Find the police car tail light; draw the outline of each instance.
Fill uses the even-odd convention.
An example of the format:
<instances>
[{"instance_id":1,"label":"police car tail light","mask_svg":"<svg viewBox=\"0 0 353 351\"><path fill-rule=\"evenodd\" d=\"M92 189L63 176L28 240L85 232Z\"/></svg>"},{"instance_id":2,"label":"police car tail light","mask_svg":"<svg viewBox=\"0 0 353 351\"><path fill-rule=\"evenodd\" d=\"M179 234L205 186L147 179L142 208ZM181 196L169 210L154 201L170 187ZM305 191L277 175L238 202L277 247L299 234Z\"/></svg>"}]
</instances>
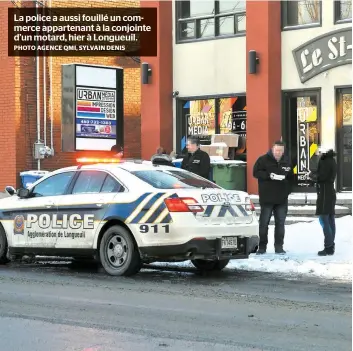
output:
<instances>
[{"instance_id":1,"label":"police car tail light","mask_svg":"<svg viewBox=\"0 0 353 351\"><path fill-rule=\"evenodd\" d=\"M87 164L104 163L121 163L121 160L118 158L92 158L82 157L84 158L79 158L75 161L80 164Z\"/></svg>"},{"instance_id":2,"label":"police car tail light","mask_svg":"<svg viewBox=\"0 0 353 351\"><path fill-rule=\"evenodd\" d=\"M247 211L251 211L254 212L256 211L255 207L253 203L249 197L248 197L245 199L246 205L245 207Z\"/></svg>"},{"instance_id":3,"label":"police car tail light","mask_svg":"<svg viewBox=\"0 0 353 351\"><path fill-rule=\"evenodd\" d=\"M192 198L170 198L165 200L165 203L167 207L170 212L203 212L204 210L202 206L200 206L196 200Z\"/></svg>"}]
</instances>

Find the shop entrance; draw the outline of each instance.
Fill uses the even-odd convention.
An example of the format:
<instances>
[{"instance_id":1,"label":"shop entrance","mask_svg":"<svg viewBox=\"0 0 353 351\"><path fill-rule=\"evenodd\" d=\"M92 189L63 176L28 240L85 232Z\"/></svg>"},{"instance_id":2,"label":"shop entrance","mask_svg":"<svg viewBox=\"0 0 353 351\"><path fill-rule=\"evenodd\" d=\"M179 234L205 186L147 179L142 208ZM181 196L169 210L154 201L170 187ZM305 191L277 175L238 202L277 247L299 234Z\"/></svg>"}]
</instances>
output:
<instances>
[{"instance_id":1,"label":"shop entrance","mask_svg":"<svg viewBox=\"0 0 353 351\"><path fill-rule=\"evenodd\" d=\"M338 88L336 91L336 107L337 129L337 152L338 170L337 185L339 191L352 191L352 87L347 88Z\"/></svg>"},{"instance_id":2,"label":"shop entrance","mask_svg":"<svg viewBox=\"0 0 353 351\"><path fill-rule=\"evenodd\" d=\"M315 192L316 189L307 177L308 172L316 169L318 161L316 153L320 140L320 91L301 91L299 92L283 92L283 108L282 123L283 129L282 134L286 144L287 152L294 168L295 180L293 192Z\"/></svg>"}]
</instances>

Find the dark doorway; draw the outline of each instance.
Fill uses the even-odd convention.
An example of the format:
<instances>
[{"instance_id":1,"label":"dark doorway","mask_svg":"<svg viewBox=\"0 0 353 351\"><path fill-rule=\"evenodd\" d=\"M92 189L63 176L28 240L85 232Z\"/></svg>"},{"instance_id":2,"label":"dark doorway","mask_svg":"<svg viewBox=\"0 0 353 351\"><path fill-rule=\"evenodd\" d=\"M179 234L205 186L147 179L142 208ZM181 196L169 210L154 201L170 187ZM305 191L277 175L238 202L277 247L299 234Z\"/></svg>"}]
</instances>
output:
<instances>
[{"instance_id":1,"label":"dark doorway","mask_svg":"<svg viewBox=\"0 0 353 351\"><path fill-rule=\"evenodd\" d=\"M314 192L317 190L308 179L308 172L316 169L318 160L316 153L317 148L320 143L320 123L321 117L320 110L320 91L311 91L307 91L283 92L283 112L282 119L283 137L286 144L288 154L294 167L295 179L294 192Z\"/></svg>"},{"instance_id":2,"label":"dark doorway","mask_svg":"<svg viewBox=\"0 0 353 351\"><path fill-rule=\"evenodd\" d=\"M352 191L352 87L347 88L338 88L336 91L336 97L337 139L336 137L338 169L337 186L339 191Z\"/></svg>"}]
</instances>

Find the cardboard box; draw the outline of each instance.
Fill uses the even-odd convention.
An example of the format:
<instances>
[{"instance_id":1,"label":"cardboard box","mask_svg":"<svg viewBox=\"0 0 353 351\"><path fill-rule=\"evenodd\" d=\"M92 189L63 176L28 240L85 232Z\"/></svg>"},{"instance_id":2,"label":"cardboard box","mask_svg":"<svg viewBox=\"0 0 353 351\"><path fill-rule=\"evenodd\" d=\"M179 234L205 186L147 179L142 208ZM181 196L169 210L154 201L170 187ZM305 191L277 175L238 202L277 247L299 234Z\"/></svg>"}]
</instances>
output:
<instances>
[{"instance_id":1,"label":"cardboard box","mask_svg":"<svg viewBox=\"0 0 353 351\"><path fill-rule=\"evenodd\" d=\"M210 153L210 145L200 145L200 149L203 151L208 153L209 155Z\"/></svg>"},{"instance_id":2,"label":"cardboard box","mask_svg":"<svg viewBox=\"0 0 353 351\"><path fill-rule=\"evenodd\" d=\"M214 143L210 145L209 146L209 155L212 156L220 156L224 158L224 159L228 159L228 157L229 147L224 143Z\"/></svg>"},{"instance_id":3,"label":"cardboard box","mask_svg":"<svg viewBox=\"0 0 353 351\"><path fill-rule=\"evenodd\" d=\"M238 147L239 135L237 134L216 134L212 136L211 140L212 144L215 143L223 143L227 144L228 147Z\"/></svg>"}]
</instances>

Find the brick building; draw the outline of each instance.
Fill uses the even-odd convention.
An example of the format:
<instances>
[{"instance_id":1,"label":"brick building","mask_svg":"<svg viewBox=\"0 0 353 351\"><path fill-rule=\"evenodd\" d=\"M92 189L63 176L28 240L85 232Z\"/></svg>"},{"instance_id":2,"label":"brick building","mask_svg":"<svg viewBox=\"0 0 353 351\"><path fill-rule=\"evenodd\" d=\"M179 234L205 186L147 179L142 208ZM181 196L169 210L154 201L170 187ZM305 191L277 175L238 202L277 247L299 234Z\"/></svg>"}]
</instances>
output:
<instances>
[{"instance_id":1,"label":"brick building","mask_svg":"<svg viewBox=\"0 0 353 351\"><path fill-rule=\"evenodd\" d=\"M2 23L2 30L0 34L0 74L2 82L2 91L0 95L1 108L0 113L0 157L2 168L0 175L0 186L1 192L6 185L20 185L19 173L24 170L37 169L37 162L33 157L33 145L37 139L37 119L36 57L8 57L8 35L7 31L8 23L8 9L15 6L22 7L32 7L36 4L31 1L0 1L0 23ZM41 140L47 139L47 143L50 147L50 119L51 115L50 96L50 84L52 79L53 127L53 142L54 156L41 161L41 169L51 170L74 164L77 156L84 153L61 153L61 65L70 63L93 64L124 67L124 120L125 150L127 155L131 157L141 157L141 117L140 64L130 58L108 57L53 57L51 70L51 61L48 57L45 64L46 86L46 128L44 132L44 79L43 58L40 58L40 92L39 90L41 122L40 135ZM84 6L91 7L127 7L140 6L139 1L125 1L107 0L103 1L87 0ZM52 7L77 7L82 6L82 2L74 1L52 0ZM52 69L52 77L50 73Z\"/></svg>"}]
</instances>

